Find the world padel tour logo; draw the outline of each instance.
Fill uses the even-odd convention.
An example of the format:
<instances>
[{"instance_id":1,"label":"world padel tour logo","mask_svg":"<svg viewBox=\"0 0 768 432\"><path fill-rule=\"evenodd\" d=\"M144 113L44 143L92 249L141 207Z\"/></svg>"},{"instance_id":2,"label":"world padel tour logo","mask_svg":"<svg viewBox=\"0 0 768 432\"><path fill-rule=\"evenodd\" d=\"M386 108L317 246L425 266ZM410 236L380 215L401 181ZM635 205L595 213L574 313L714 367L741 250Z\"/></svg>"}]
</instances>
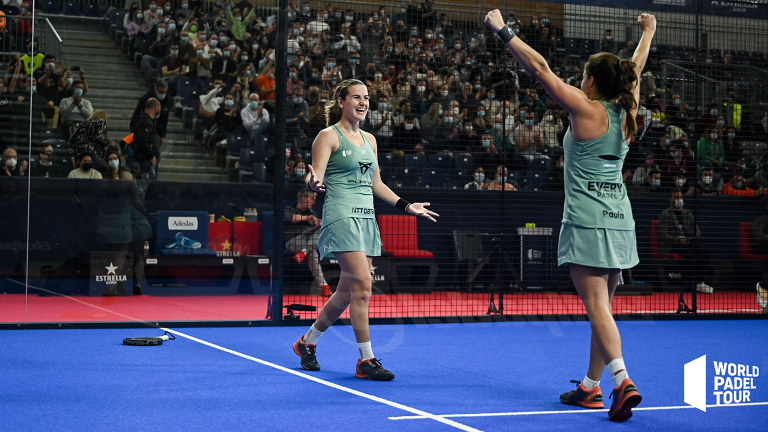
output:
<instances>
[{"instance_id":1,"label":"world padel tour logo","mask_svg":"<svg viewBox=\"0 0 768 432\"><path fill-rule=\"evenodd\" d=\"M107 275L96 275L96 282L106 282L107 285L115 285L119 282L127 282L127 275L116 275L117 266L114 266L112 262L110 262L110 266L106 266L107 271Z\"/></svg>"},{"instance_id":2,"label":"world padel tour logo","mask_svg":"<svg viewBox=\"0 0 768 432\"><path fill-rule=\"evenodd\" d=\"M729 405L755 402L754 398L757 388L756 378L760 377L760 370L758 366L743 364L713 361L714 373L712 384L715 405ZM685 364L684 369L684 402L705 412L707 407L707 362L706 355Z\"/></svg>"}]
</instances>

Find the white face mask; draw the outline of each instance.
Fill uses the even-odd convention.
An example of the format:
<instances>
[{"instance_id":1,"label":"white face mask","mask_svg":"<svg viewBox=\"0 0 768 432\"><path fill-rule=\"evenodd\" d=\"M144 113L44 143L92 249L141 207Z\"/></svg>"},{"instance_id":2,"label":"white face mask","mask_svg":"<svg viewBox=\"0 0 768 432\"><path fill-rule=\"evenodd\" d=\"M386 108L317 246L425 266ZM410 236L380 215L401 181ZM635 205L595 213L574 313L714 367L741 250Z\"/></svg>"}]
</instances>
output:
<instances>
[{"instance_id":1,"label":"white face mask","mask_svg":"<svg viewBox=\"0 0 768 432\"><path fill-rule=\"evenodd\" d=\"M711 184L712 181L712 177L710 176L703 176L702 179L702 183L706 185Z\"/></svg>"},{"instance_id":2,"label":"white face mask","mask_svg":"<svg viewBox=\"0 0 768 432\"><path fill-rule=\"evenodd\" d=\"M426 91L425 90L425 86L418 86L417 89L417 91L422 92Z\"/></svg>"},{"instance_id":3,"label":"white face mask","mask_svg":"<svg viewBox=\"0 0 768 432\"><path fill-rule=\"evenodd\" d=\"M111 168L115 170L118 169L118 168L120 164L119 160L111 160L108 162L110 167Z\"/></svg>"},{"instance_id":4,"label":"white face mask","mask_svg":"<svg viewBox=\"0 0 768 432\"><path fill-rule=\"evenodd\" d=\"M549 115L545 116L545 121L550 122L551 122L555 119L554 118L552 115Z\"/></svg>"},{"instance_id":5,"label":"white face mask","mask_svg":"<svg viewBox=\"0 0 768 432\"><path fill-rule=\"evenodd\" d=\"M735 133L728 133L728 137L731 141L732 140L735 138Z\"/></svg>"},{"instance_id":6,"label":"white face mask","mask_svg":"<svg viewBox=\"0 0 768 432\"><path fill-rule=\"evenodd\" d=\"M685 179L675 179L675 185L678 187L682 187L684 185L685 181Z\"/></svg>"},{"instance_id":7,"label":"white face mask","mask_svg":"<svg viewBox=\"0 0 768 432\"><path fill-rule=\"evenodd\" d=\"M453 117L445 117L445 123L452 123L453 121Z\"/></svg>"},{"instance_id":8,"label":"white face mask","mask_svg":"<svg viewBox=\"0 0 768 432\"><path fill-rule=\"evenodd\" d=\"M6 162L7 165L11 170L15 168L17 164L17 160L14 158L9 158Z\"/></svg>"},{"instance_id":9,"label":"white face mask","mask_svg":"<svg viewBox=\"0 0 768 432\"><path fill-rule=\"evenodd\" d=\"M406 130L412 130L414 125L412 124L405 124L404 126Z\"/></svg>"},{"instance_id":10,"label":"white face mask","mask_svg":"<svg viewBox=\"0 0 768 432\"><path fill-rule=\"evenodd\" d=\"M679 209L682 209L684 204L684 203L683 199L676 199L675 202L674 206Z\"/></svg>"},{"instance_id":11,"label":"white face mask","mask_svg":"<svg viewBox=\"0 0 768 432\"><path fill-rule=\"evenodd\" d=\"M652 179L651 184L652 186L656 187L660 186L660 179Z\"/></svg>"},{"instance_id":12,"label":"white face mask","mask_svg":"<svg viewBox=\"0 0 768 432\"><path fill-rule=\"evenodd\" d=\"M443 90L442 89L441 94L443 97L447 97L448 96L448 92L447 90Z\"/></svg>"},{"instance_id":13,"label":"white face mask","mask_svg":"<svg viewBox=\"0 0 768 432\"><path fill-rule=\"evenodd\" d=\"M479 172L474 174L474 177L477 182L483 182L485 177L484 178L484 173L481 173Z\"/></svg>"},{"instance_id":14,"label":"white face mask","mask_svg":"<svg viewBox=\"0 0 768 432\"><path fill-rule=\"evenodd\" d=\"M493 129L498 131L502 129L502 124L500 123L494 123L493 125Z\"/></svg>"},{"instance_id":15,"label":"white face mask","mask_svg":"<svg viewBox=\"0 0 768 432\"><path fill-rule=\"evenodd\" d=\"M297 168L295 171L296 175L302 177L300 176L304 176L306 172L305 169L303 169Z\"/></svg>"},{"instance_id":16,"label":"white face mask","mask_svg":"<svg viewBox=\"0 0 768 432\"><path fill-rule=\"evenodd\" d=\"M718 134L716 133L710 133L710 137L712 141L717 140L718 136Z\"/></svg>"}]
</instances>

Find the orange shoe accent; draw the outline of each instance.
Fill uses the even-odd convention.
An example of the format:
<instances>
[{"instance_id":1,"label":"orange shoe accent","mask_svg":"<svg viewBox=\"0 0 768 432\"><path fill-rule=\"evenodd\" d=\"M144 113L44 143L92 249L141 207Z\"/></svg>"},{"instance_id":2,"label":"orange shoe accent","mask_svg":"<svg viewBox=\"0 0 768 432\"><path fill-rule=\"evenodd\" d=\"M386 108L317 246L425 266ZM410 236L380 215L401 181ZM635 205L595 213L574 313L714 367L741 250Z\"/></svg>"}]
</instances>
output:
<instances>
[{"instance_id":1,"label":"orange shoe accent","mask_svg":"<svg viewBox=\"0 0 768 432\"><path fill-rule=\"evenodd\" d=\"M329 285L326 284L321 287L321 296L324 297L328 297L332 296L332 292Z\"/></svg>"},{"instance_id":2,"label":"orange shoe accent","mask_svg":"<svg viewBox=\"0 0 768 432\"><path fill-rule=\"evenodd\" d=\"M632 417L632 408L636 407L642 400L642 396L638 392L637 388L630 378L626 378L619 387L614 388L612 394L613 402L609 411L609 421L624 421Z\"/></svg>"},{"instance_id":3,"label":"orange shoe accent","mask_svg":"<svg viewBox=\"0 0 768 432\"><path fill-rule=\"evenodd\" d=\"M294 261L300 264L305 260L306 256L306 252L302 251L299 251L301 252L295 254L293 257Z\"/></svg>"},{"instance_id":4,"label":"orange shoe accent","mask_svg":"<svg viewBox=\"0 0 768 432\"><path fill-rule=\"evenodd\" d=\"M581 390L585 395L585 399L582 401L577 401L576 404L581 407L593 409L600 409L604 408L603 397L600 386L596 386L591 390L587 390L580 382L579 386ZM597 398L599 400L594 400Z\"/></svg>"},{"instance_id":5,"label":"orange shoe accent","mask_svg":"<svg viewBox=\"0 0 768 432\"><path fill-rule=\"evenodd\" d=\"M300 357L302 357L302 352L301 354L299 344L305 345L303 341L303 339L304 335L301 335L297 341L293 345L293 349L296 354Z\"/></svg>"}]
</instances>

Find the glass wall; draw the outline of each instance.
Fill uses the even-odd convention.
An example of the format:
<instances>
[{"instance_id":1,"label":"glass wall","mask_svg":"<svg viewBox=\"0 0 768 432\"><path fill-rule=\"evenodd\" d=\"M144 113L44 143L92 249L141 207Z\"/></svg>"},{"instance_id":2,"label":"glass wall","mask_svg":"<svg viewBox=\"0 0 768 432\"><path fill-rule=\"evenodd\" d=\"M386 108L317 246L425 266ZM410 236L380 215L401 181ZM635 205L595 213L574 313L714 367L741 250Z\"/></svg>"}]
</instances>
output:
<instances>
[{"instance_id":1,"label":"glass wall","mask_svg":"<svg viewBox=\"0 0 768 432\"><path fill-rule=\"evenodd\" d=\"M34 7L6 5L0 18L0 63L5 70L0 89L0 144L3 148L0 213L6 235L0 246L0 321L2 325L222 321L256 324L283 321L283 305L323 306L342 274L334 259L320 259L316 241L325 195L307 193L302 178L312 160L311 144L326 124L323 107L340 81L354 77L366 83L371 105L361 128L376 138L379 176L397 194L410 202L428 202L440 216L437 223L408 216L379 200L374 204L384 252L373 260L372 318L497 315L583 315L567 269L556 265L563 200L563 138L569 126L568 114L535 78L515 61L482 22L486 10L461 2L331 2L261 1L233 3L229 14L211 1L156 2L50 2ZM764 7L691 1L679 6L625 0L622 9L563 3L495 2L518 37L536 49L564 84L579 88L588 56L604 50L630 60L641 34L635 20L641 12L654 12L659 23L649 60L640 79L641 103L636 120L639 129L621 158L622 178L599 193L627 193L632 203L640 265L623 271L614 311L619 314L760 313L765 305L754 288L767 268L765 256L768 28ZM314 318L317 311L293 310L301 318Z\"/></svg>"}]
</instances>

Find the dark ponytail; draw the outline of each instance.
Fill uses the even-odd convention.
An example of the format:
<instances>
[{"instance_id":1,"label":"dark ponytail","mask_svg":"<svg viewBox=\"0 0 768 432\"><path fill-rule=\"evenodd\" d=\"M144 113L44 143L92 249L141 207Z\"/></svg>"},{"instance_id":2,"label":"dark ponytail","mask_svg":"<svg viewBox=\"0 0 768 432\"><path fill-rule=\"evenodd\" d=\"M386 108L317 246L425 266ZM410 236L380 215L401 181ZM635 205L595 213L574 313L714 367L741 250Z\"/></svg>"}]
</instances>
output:
<instances>
[{"instance_id":1,"label":"dark ponytail","mask_svg":"<svg viewBox=\"0 0 768 432\"><path fill-rule=\"evenodd\" d=\"M327 102L325 106L326 127L328 127L339 122L342 115L341 109L338 103L338 99L344 100L349 93L348 87L355 85L365 85L362 81L355 79L347 79L338 84L334 90L332 99Z\"/></svg>"},{"instance_id":2,"label":"dark ponytail","mask_svg":"<svg viewBox=\"0 0 768 432\"><path fill-rule=\"evenodd\" d=\"M630 114L637 105L633 91L638 80L635 70L635 63L629 60L623 60L610 53L599 53L590 56L585 67L587 75L593 77L598 92L607 100L617 104L626 112L625 134L626 138L632 137L637 131L637 125L635 117Z\"/></svg>"}]
</instances>

